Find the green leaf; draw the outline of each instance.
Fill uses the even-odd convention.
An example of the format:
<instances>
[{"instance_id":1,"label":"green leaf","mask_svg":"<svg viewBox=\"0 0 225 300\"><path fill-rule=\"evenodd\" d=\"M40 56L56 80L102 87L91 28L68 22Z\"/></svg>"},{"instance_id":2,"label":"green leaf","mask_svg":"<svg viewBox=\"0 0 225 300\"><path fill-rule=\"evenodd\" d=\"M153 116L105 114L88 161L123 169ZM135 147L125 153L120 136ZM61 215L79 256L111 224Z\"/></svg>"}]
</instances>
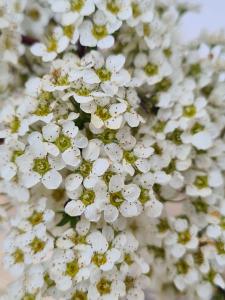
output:
<instances>
[{"instance_id":1,"label":"green leaf","mask_svg":"<svg viewBox=\"0 0 225 300\"><path fill-rule=\"evenodd\" d=\"M59 227L63 226L67 224L70 224L71 227L75 227L75 226L80 219L80 217L79 216L75 217L72 217L67 214L63 211L61 211L57 213L63 214L62 215L62 217L58 224L55 226L59 226Z\"/></svg>"},{"instance_id":2,"label":"green leaf","mask_svg":"<svg viewBox=\"0 0 225 300\"><path fill-rule=\"evenodd\" d=\"M215 294L213 298L211 299L214 300L225 300L225 291L221 289L219 289Z\"/></svg>"}]
</instances>

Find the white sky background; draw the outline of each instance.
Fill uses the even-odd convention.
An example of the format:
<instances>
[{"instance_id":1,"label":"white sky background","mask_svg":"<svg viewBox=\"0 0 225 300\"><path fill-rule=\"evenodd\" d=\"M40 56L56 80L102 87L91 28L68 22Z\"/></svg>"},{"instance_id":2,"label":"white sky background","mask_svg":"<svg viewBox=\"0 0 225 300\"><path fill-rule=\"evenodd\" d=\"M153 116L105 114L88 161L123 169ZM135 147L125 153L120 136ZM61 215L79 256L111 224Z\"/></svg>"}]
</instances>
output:
<instances>
[{"instance_id":1,"label":"white sky background","mask_svg":"<svg viewBox=\"0 0 225 300\"><path fill-rule=\"evenodd\" d=\"M185 16L183 20L183 31L184 35L183 36L184 42L188 41L194 38L197 38L202 29L206 29L210 32L214 32L220 29L225 29L225 0L196 0L196 2L201 4L202 6L201 12L196 14L190 13ZM193 3L195 0L190 1Z\"/></svg>"}]
</instances>

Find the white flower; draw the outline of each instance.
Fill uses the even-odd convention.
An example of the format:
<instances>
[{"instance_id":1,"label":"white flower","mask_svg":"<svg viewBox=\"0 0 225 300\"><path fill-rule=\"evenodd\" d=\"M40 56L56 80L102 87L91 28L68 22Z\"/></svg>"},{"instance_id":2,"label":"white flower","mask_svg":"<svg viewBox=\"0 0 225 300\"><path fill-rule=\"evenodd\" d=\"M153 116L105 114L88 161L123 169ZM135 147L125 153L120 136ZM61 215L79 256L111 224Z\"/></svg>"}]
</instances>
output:
<instances>
[{"instance_id":1,"label":"white flower","mask_svg":"<svg viewBox=\"0 0 225 300\"><path fill-rule=\"evenodd\" d=\"M58 188L62 181L62 175L57 171L63 167L63 165L58 163L54 161L53 157L47 156L47 150L39 148L40 149L36 149L39 153L26 152L22 155L17 158L18 166L21 173L21 181L25 187L29 188L32 187L41 181L46 188L50 189L54 189ZM35 144L38 146L38 143Z\"/></svg>"},{"instance_id":2,"label":"white flower","mask_svg":"<svg viewBox=\"0 0 225 300\"><path fill-rule=\"evenodd\" d=\"M117 300L125 295L125 285L123 281L121 280L116 272L116 270L113 270L109 272L104 272L102 275L99 271L99 273L91 277L90 282L91 280L91 283L88 290L88 297L89 297L94 300L98 300L99 299L104 300L109 299L113 299Z\"/></svg>"},{"instance_id":3,"label":"white flower","mask_svg":"<svg viewBox=\"0 0 225 300\"><path fill-rule=\"evenodd\" d=\"M42 58L44 62L48 62L54 60L57 56L57 55L65 50L68 46L69 42L68 38L64 35L63 36L63 32L55 31L54 31L52 35L53 36L48 37L46 41L46 44L42 43L36 43L31 47L31 51L33 55L37 56Z\"/></svg>"},{"instance_id":4,"label":"white flower","mask_svg":"<svg viewBox=\"0 0 225 300\"><path fill-rule=\"evenodd\" d=\"M94 65L92 69L88 69L83 71L83 77L84 81L90 84L97 83L101 83L101 89L108 95L115 95L118 91L119 86L124 86L130 81L130 76L128 72L123 68L125 61L125 57L122 55L112 55L106 58L106 59L96 51L92 51L90 54L94 60Z\"/></svg>"},{"instance_id":5,"label":"white flower","mask_svg":"<svg viewBox=\"0 0 225 300\"><path fill-rule=\"evenodd\" d=\"M52 155L57 156L61 153L61 157L65 164L75 167L79 165L80 161L80 151L78 147L79 146L79 138L77 138L78 131L78 127L74 123L73 121L65 121L61 127L56 124L51 123L47 125L42 128L43 138L49 143L45 146Z\"/></svg>"},{"instance_id":6,"label":"white flower","mask_svg":"<svg viewBox=\"0 0 225 300\"><path fill-rule=\"evenodd\" d=\"M175 232L172 232L167 235L165 243L170 247L171 254L176 258L180 258L184 255L186 251L190 250L194 250L198 247L198 243L199 243L197 235L198 231L198 228L194 225L193 225L189 227L188 224L187 220L183 219L176 219L174 223L174 228Z\"/></svg>"},{"instance_id":7,"label":"white flower","mask_svg":"<svg viewBox=\"0 0 225 300\"><path fill-rule=\"evenodd\" d=\"M114 38L111 33L113 33L120 28L122 22L118 20L113 22L113 23L108 20L105 15L101 11L97 11L93 17L93 22L86 20L81 24L80 29L80 41L83 46L94 47L98 46L97 47L101 49L107 49L112 47L114 43Z\"/></svg>"},{"instance_id":8,"label":"white flower","mask_svg":"<svg viewBox=\"0 0 225 300\"><path fill-rule=\"evenodd\" d=\"M41 290L44 285L44 271L43 266L39 265L34 265L27 269L26 273L17 280L11 283L8 288L6 292L6 298L3 295L3 299L9 299L10 300L12 299L19 300L23 298L31 297L35 297L37 300L41 300L42 296L41 295Z\"/></svg>"},{"instance_id":9,"label":"white flower","mask_svg":"<svg viewBox=\"0 0 225 300\"><path fill-rule=\"evenodd\" d=\"M16 161L17 157L23 154L25 149L25 145L22 143L13 139L8 141L7 145L1 145L0 148L1 149L0 153L0 163L1 169L0 171L1 177L8 181L12 179L17 173L17 166Z\"/></svg>"},{"instance_id":10,"label":"white flower","mask_svg":"<svg viewBox=\"0 0 225 300\"><path fill-rule=\"evenodd\" d=\"M132 9L130 4L130 0L111 0L107 1L103 0L96 0L95 2L97 7L102 10L109 20L116 21L114 20L118 19L122 21L126 20L131 17L132 13Z\"/></svg>"},{"instance_id":11,"label":"white flower","mask_svg":"<svg viewBox=\"0 0 225 300\"><path fill-rule=\"evenodd\" d=\"M4 106L0 113L0 120L1 124L0 129L0 137L3 138L16 137L20 135L21 136L25 135L29 128L29 123L27 119L26 118L26 112L24 113L21 108L16 106L15 103L13 106L10 102L9 104Z\"/></svg>"},{"instance_id":12,"label":"white flower","mask_svg":"<svg viewBox=\"0 0 225 300\"><path fill-rule=\"evenodd\" d=\"M209 171L208 175L201 173L199 174L194 172L190 173L189 181L186 187L186 191L188 195L193 196L201 196L205 197L211 195L212 191L212 188L215 188L220 186L223 184L223 180L220 171L216 170L211 170L213 171Z\"/></svg>"},{"instance_id":13,"label":"white flower","mask_svg":"<svg viewBox=\"0 0 225 300\"><path fill-rule=\"evenodd\" d=\"M109 184L109 192L108 203L105 208L104 214L105 214L106 221L115 221L118 215L118 211L125 217L133 217L139 215L142 211L142 206L138 199L140 195L140 188L136 185L131 183L126 185L124 183L122 176L118 175L115 175L111 177Z\"/></svg>"},{"instance_id":14,"label":"white flower","mask_svg":"<svg viewBox=\"0 0 225 300\"><path fill-rule=\"evenodd\" d=\"M68 249L69 250L59 250L55 251L54 256L51 263L50 270L50 274L51 278L55 281L57 289L61 291L65 291L70 289L71 288L73 283L81 282L81 281L89 278L90 274L90 272L88 268L80 261L81 257L78 253L72 250Z\"/></svg>"},{"instance_id":15,"label":"white flower","mask_svg":"<svg viewBox=\"0 0 225 300\"><path fill-rule=\"evenodd\" d=\"M97 222L100 218L101 216L101 212L107 200L107 189L106 185L102 182L98 181L95 186L91 189L86 189L78 188L80 189L75 189L71 192L67 192L69 196L72 200L67 203L65 207L65 211L68 215L73 216L79 216L85 213L85 217L89 220L93 222Z\"/></svg>"},{"instance_id":16,"label":"white flower","mask_svg":"<svg viewBox=\"0 0 225 300\"><path fill-rule=\"evenodd\" d=\"M24 27L26 31L30 32L31 34L35 36L39 36L43 34L47 25L48 25L51 14L49 10L45 7L45 8L35 1L28 1L26 9L26 13L24 17L23 26Z\"/></svg>"},{"instance_id":17,"label":"white flower","mask_svg":"<svg viewBox=\"0 0 225 300\"><path fill-rule=\"evenodd\" d=\"M72 24L77 21L77 19L81 16L87 16L91 15L94 11L95 9L94 0L85 0L87 1L81 0L49 0L50 5L51 3L51 8L53 12L61 14L61 23L66 26Z\"/></svg>"},{"instance_id":18,"label":"white flower","mask_svg":"<svg viewBox=\"0 0 225 300\"><path fill-rule=\"evenodd\" d=\"M110 247L108 242L106 238L103 234L98 231L93 232L87 236L86 240L90 246L89 252L88 254L88 258L92 272L96 272L99 269L103 271L108 271L112 270L114 266L119 259L120 259L121 253L119 250L114 247ZM82 252L82 247L81 250Z\"/></svg>"},{"instance_id":19,"label":"white flower","mask_svg":"<svg viewBox=\"0 0 225 300\"><path fill-rule=\"evenodd\" d=\"M150 22L153 18L154 14L153 10L154 4L155 3L150 0L146 0L144 1L138 0L131 0L132 15L127 21L128 25L132 27L134 27L138 25L141 22L145 23L146 22Z\"/></svg>"},{"instance_id":20,"label":"white flower","mask_svg":"<svg viewBox=\"0 0 225 300\"><path fill-rule=\"evenodd\" d=\"M35 227L48 226L52 221L54 217L54 212L51 210L46 208L46 206L47 198L41 198L34 204L27 204L21 205L21 206L19 210L19 215L15 217L15 218L11 220L11 224L19 229L25 232L32 231L32 228Z\"/></svg>"},{"instance_id":21,"label":"white flower","mask_svg":"<svg viewBox=\"0 0 225 300\"><path fill-rule=\"evenodd\" d=\"M161 52L157 50L152 50L154 51L150 51L148 56L144 53L139 53L135 58L135 59L134 63L136 68L134 73L135 77L141 79L143 83L145 82L150 85L157 84L155 83L159 82L165 77L170 75L172 71L170 64L167 61Z\"/></svg>"}]
</instances>

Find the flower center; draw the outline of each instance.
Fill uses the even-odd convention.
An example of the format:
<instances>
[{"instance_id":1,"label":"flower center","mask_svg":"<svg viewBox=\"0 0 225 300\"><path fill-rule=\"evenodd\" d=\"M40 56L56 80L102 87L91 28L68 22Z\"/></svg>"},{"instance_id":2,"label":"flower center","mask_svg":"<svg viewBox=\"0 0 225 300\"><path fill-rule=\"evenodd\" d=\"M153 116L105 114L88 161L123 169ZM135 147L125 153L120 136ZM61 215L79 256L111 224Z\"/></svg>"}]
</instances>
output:
<instances>
[{"instance_id":1,"label":"flower center","mask_svg":"<svg viewBox=\"0 0 225 300\"><path fill-rule=\"evenodd\" d=\"M17 157L21 156L24 152L25 151L20 150L16 150L14 151L13 152L11 158L11 162L14 162L15 164Z\"/></svg>"},{"instance_id":2,"label":"flower center","mask_svg":"<svg viewBox=\"0 0 225 300\"><path fill-rule=\"evenodd\" d=\"M66 36L71 39L72 39L72 38L74 34L75 27L73 25L70 25L63 27L63 31Z\"/></svg>"},{"instance_id":3,"label":"flower center","mask_svg":"<svg viewBox=\"0 0 225 300\"><path fill-rule=\"evenodd\" d=\"M47 51L50 52L56 52L58 45L57 40L53 37L49 37L47 43L48 44L47 47Z\"/></svg>"},{"instance_id":4,"label":"flower center","mask_svg":"<svg viewBox=\"0 0 225 300\"><path fill-rule=\"evenodd\" d=\"M181 136L183 132L181 132L183 131L179 129L175 129L173 132L168 134L167 137L167 138L175 144L177 145L181 145L182 143Z\"/></svg>"},{"instance_id":5,"label":"flower center","mask_svg":"<svg viewBox=\"0 0 225 300\"><path fill-rule=\"evenodd\" d=\"M78 12L82 10L81 9L83 8L85 2L83 1L85 0L72 0L71 3L71 10L74 11Z\"/></svg>"},{"instance_id":6,"label":"flower center","mask_svg":"<svg viewBox=\"0 0 225 300\"><path fill-rule=\"evenodd\" d=\"M36 9L32 9L27 12L27 16L28 16L34 21L38 21L40 18L40 12Z\"/></svg>"},{"instance_id":7,"label":"flower center","mask_svg":"<svg viewBox=\"0 0 225 300\"><path fill-rule=\"evenodd\" d=\"M95 113L100 119L104 121L108 120L111 116L109 113L107 108L105 107L98 106L96 111Z\"/></svg>"},{"instance_id":8,"label":"flower center","mask_svg":"<svg viewBox=\"0 0 225 300\"><path fill-rule=\"evenodd\" d=\"M93 257L92 258L92 262L99 267L102 265L104 265L107 261L106 255L104 254L99 253L95 253Z\"/></svg>"},{"instance_id":9,"label":"flower center","mask_svg":"<svg viewBox=\"0 0 225 300\"><path fill-rule=\"evenodd\" d=\"M112 14L116 14L120 11L120 7L117 5L115 0L111 0L110 2L107 2L107 8Z\"/></svg>"},{"instance_id":10,"label":"flower center","mask_svg":"<svg viewBox=\"0 0 225 300\"><path fill-rule=\"evenodd\" d=\"M199 189L207 188L208 186L208 177L205 175L201 176L197 176L194 182L194 185Z\"/></svg>"},{"instance_id":11,"label":"flower center","mask_svg":"<svg viewBox=\"0 0 225 300\"><path fill-rule=\"evenodd\" d=\"M58 69L54 69L52 72L53 82L54 85L61 86L68 85L68 75L64 75L64 76L61 75L62 71L59 67Z\"/></svg>"},{"instance_id":12,"label":"flower center","mask_svg":"<svg viewBox=\"0 0 225 300\"><path fill-rule=\"evenodd\" d=\"M20 300L35 300L36 298L36 296L32 294L25 294L23 298Z\"/></svg>"},{"instance_id":13,"label":"flower center","mask_svg":"<svg viewBox=\"0 0 225 300\"><path fill-rule=\"evenodd\" d=\"M20 263L24 262L24 254L22 250L18 248L17 248L13 254L14 262L16 263Z\"/></svg>"},{"instance_id":14,"label":"flower center","mask_svg":"<svg viewBox=\"0 0 225 300\"><path fill-rule=\"evenodd\" d=\"M144 204L150 200L149 191L147 189L141 188L140 196L139 197L139 201L143 204Z\"/></svg>"},{"instance_id":15,"label":"flower center","mask_svg":"<svg viewBox=\"0 0 225 300\"><path fill-rule=\"evenodd\" d=\"M43 220L43 213L35 211L34 212L28 219L28 220L31 224L32 225L34 226L40 224Z\"/></svg>"},{"instance_id":16,"label":"flower center","mask_svg":"<svg viewBox=\"0 0 225 300\"><path fill-rule=\"evenodd\" d=\"M51 170L51 167L49 163L47 158L38 158L34 160L34 162L33 171L34 171L43 176L45 174L50 170Z\"/></svg>"},{"instance_id":17,"label":"flower center","mask_svg":"<svg viewBox=\"0 0 225 300\"><path fill-rule=\"evenodd\" d=\"M133 277L130 276L126 276L125 281L124 282L126 287L126 291L127 291L134 287L134 281L135 281Z\"/></svg>"},{"instance_id":18,"label":"flower center","mask_svg":"<svg viewBox=\"0 0 225 300\"><path fill-rule=\"evenodd\" d=\"M150 36L151 32L151 28L149 24L148 23L144 23L143 26L143 30L144 36Z\"/></svg>"},{"instance_id":19,"label":"flower center","mask_svg":"<svg viewBox=\"0 0 225 300\"><path fill-rule=\"evenodd\" d=\"M79 271L79 265L77 260L75 259L72 261L67 263L66 268L65 274L68 276L69 276L73 278L74 278Z\"/></svg>"},{"instance_id":20,"label":"flower center","mask_svg":"<svg viewBox=\"0 0 225 300\"><path fill-rule=\"evenodd\" d=\"M55 285L55 284L54 280L51 279L48 273L45 273L44 278L44 280L48 288L49 288Z\"/></svg>"},{"instance_id":21,"label":"flower center","mask_svg":"<svg viewBox=\"0 0 225 300\"><path fill-rule=\"evenodd\" d=\"M183 232L179 232L178 237L178 242L181 244L187 244L191 239L191 235L189 231L187 230Z\"/></svg>"},{"instance_id":22,"label":"flower center","mask_svg":"<svg viewBox=\"0 0 225 300\"><path fill-rule=\"evenodd\" d=\"M134 262L130 254L128 253L127 252L124 256L124 261L129 265L130 265Z\"/></svg>"},{"instance_id":23,"label":"flower center","mask_svg":"<svg viewBox=\"0 0 225 300\"><path fill-rule=\"evenodd\" d=\"M200 198L197 200L193 201L193 204L195 208L198 213L202 212L203 213L207 213L208 209L208 204L205 202Z\"/></svg>"},{"instance_id":24,"label":"flower center","mask_svg":"<svg viewBox=\"0 0 225 300\"><path fill-rule=\"evenodd\" d=\"M156 84L155 88L155 92L164 92L168 91L171 86L172 86L172 82L171 79L170 79L166 77L164 78L159 82Z\"/></svg>"},{"instance_id":25,"label":"flower center","mask_svg":"<svg viewBox=\"0 0 225 300\"><path fill-rule=\"evenodd\" d=\"M87 161L83 161L79 168L79 170L80 174L84 177L86 177L91 173L92 169L92 163Z\"/></svg>"},{"instance_id":26,"label":"flower center","mask_svg":"<svg viewBox=\"0 0 225 300\"><path fill-rule=\"evenodd\" d=\"M95 196L95 192L92 190L85 190L81 196L81 200L85 206L87 206L93 203L94 203Z\"/></svg>"},{"instance_id":27,"label":"flower center","mask_svg":"<svg viewBox=\"0 0 225 300\"><path fill-rule=\"evenodd\" d=\"M90 90L83 86L84 87L79 88L81 89L76 89L75 92L77 95L82 96L89 96L90 94Z\"/></svg>"},{"instance_id":28,"label":"flower center","mask_svg":"<svg viewBox=\"0 0 225 300\"><path fill-rule=\"evenodd\" d=\"M10 129L12 133L17 133L20 127L21 122L20 121L20 120L16 115L11 122L10 125Z\"/></svg>"},{"instance_id":29,"label":"flower center","mask_svg":"<svg viewBox=\"0 0 225 300\"><path fill-rule=\"evenodd\" d=\"M57 189L52 192L52 196L56 202L60 201L64 198L65 192L65 190L63 189Z\"/></svg>"},{"instance_id":30,"label":"flower center","mask_svg":"<svg viewBox=\"0 0 225 300\"><path fill-rule=\"evenodd\" d=\"M132 13L134 18L136 18L140 16L141 14L141 10L138 4L136 3L132 3Z\"/></svg>"},{"instance_id":31,"label":"flower center","mask_svg":"<svg viewBox=\"0 0 225 300\"><path fill-rule=\"evenodd\" d=\"M154 149L154 153L157 155L161 156L163 154L163 150L156 142L153 146L152 144L152 148Z\"/></svg>"},{"instance_id":32,"label":"flower center","mask_svg":"<svg viewBox=\"0 0 225 300\"><path fill-rule=\"evenodd\" d=\"M164 170L166 174L170 174L174 172L176 169L176 160L174 159L172 159L169 164L168 166L163 169Z\"/></svg>"},{"instance_id":33,"label":"flower center","mask_svg":"<svg viewBox=\"0 0 225 300\"><path fill-rule=\"evenodd\" d=\"M43 250L45 246L45 242L36 237L35 237L30 244L29 244L31 248L35 254L42 251Z\"/></svg>"},{"instance_id":34,"label":"flower center","mask_svg":"<svg viewBox=\"0 0 225 300\"><path fill-rule=\"evenodd\" d=\"M96 24L93 26L92 33L97 40L101 40L102 39L108 35L108 33L107 29L105 25L96 25Z\"/></svg>"},{"instance_id":35,"label":"flower center","mask_svg":"<svg viewBox=\"0 0 225 300\"><path fill-rule=\"evenodd\" d=\"M154 126L153 128L156 133L164 132L163 131L166 125L166 122L162 121L158 121Z\"/></svg>"},{"instance_id":36,"label":"flower center","mask_svg":"<svg viewBox=\"0 0 225 300\"><path fill-rule=\"evenodd\" d=\"M55 145L57 146L61 153L62 152L63 152L71 147L71 139L69 137L62 134L55 140Z\"/></svg>"},{"instance_id":37,"label":"flower center","mask_svg":"<svg viewBox=\"0 0 225 300\"><path fill-rule=\"evenodd\" d=\"M192 104L193 105L185 106L183 109L183 116L190 118L194 116L196 113L196 107Z\"/></svg>"},{"instance_id":38,"label":"flower center","mask_svg":"<svg viewBox=\"0 0 225 300\"><path fill-rule=\"evenodd\" d=\"M201 65L198 63L194 63L196 64L192 64L190 67L188 75L191 76L195 77L199 75L200 75L201 71Z\"/></svg>"},{"instance_id":39,"label":"flower center","mask_svg":"<svg viewBox=\"0 0 225 300\"><path fill-rule=\"evenodd\" d=\"M176 265L177 270L178 274L187 274L189 269L189 267L186 261L182 260L180 260Z\"/></svg>"},{"instance_id":40,"label":"flower center","mask_svg":"<svg viewBox=\"0 0 225 300\"><path fill-rule=\"evenodd\" d=\"M118 133L114 130L109 129L105 129L99 136L99 137L104 144L108 144L113 142L116 141L116 133Z\"/></svg>"},{"instance_id":41,"label":"flower center","mask_svg":"<svg viewBox=\"0 0 225 300\"><path fill-rule=\"evenodd\" d=\"M204 262L204 256L201 250L199 250L199 251L193 254L194 262L198 265L202 265Z\"/></svg>"},{"instance_id":42,"label":"flower center","mask_svg":"<svg viewBox=\"0 0 225 300\"><path fill-rule=\"evenodd\" d=\"M111 171L108 171L104 173L103 177L102 177L106 184L107 182L107 185L114 174L115 176L115 173Z\"/></svg>"},{"instance_id":43,"label":"flower center","mask_svg":"<svg viewBox=\"0 0 225 300\"><path fill-rule=\"evenodd\" d=\"M72 295L72 296L71 300L87 300L88 299L87 296L87 292L77 291Z\"/></svg>"},{"instance_id":44,"label":"flower center","mask_svg":"<svg viewBox=\"0 0 225 300\"><path fill-rule=\"evenodd\" d=\"M39 104L35 112L34 113L35 115L40 116L47 116L50 112L49 105L41 103L42 104Z\"/></svg>"},{"instance_id":45,"label":"flower center","mask_svg":"<svg viewBox=\"0 0 225 300\"><path fill-rule=\"evenodd\" d=\"M137 158L131 150L131 152L129 151L124 151L123 158L130 164L134 164L136 162Z\"/></svg>"},{"instance_id":46,"label":"flower center","mask_svg":"<svg viewBox=\"0 0 225 300\"><path fill-rule=\"evenodd\" d=\"M204 126L201 124L197 122L197 124L196 122L192 128L191 127L191 132L193 135L198 133L204 130Z\"/></svg>"},{"instance_id":47,"label":"flower center","mask_svg":"<svg viewBox=\"0 0 225 300\"><path fill-rule=\"evenodd\" d=\"M111 292L111 288L112 282L106 279L107 278L103 278L98 282L97 287L97 289L101 296L102 295L109 294Z\"/></svg>"},{"instance_id":48,"label":"flower center","mask_svg":"<svg viewBox=\"0 0 225 300\"><path fill-rule=\"evenodd\" d=\"M124 199L121 192L117 192L113 193L110 193L110 202L113 206L118 207L122 206L121 205L124 201Z\"/></svg>"},{"instance_id":49,"label":"flower center","mask_svg":"<svg viewBox=\"0 0 225 300\"><path fill-rule=\"evenodd\" d=\"M152 63L148 63L144 68L145 73L149 76L153 76L157 74L158 74L158 67L157 65Z\"/></svg>"},{"instance_id":50,"label":"flower center","mask_svg":"<svg viewBox=\"0 0 225 300\"><path fill-rule=\"evenodd\" d=\"M81 244L86 244L86 240L85 236L77 235L79 234L74 233L73 235L69 237L70 241L74 243L74 245Z\"/></svg>"},{"instance_id":51,"label":"flower center","mask_svg":"<svg viewBox=\"0 0 225 300\"><path fill-rule=\"evenodd\" d=\"M165 219L161 219L159 223L158 222L157 227L160 233L164 233L165 232L169 229L169 225L167 220Z\"/></svg>"},{"instance_id":52,"label":"flower center","mask_svg":"<svg viewBox=\"0 0 225 300\"><path fill-rule=\"evenodd\" d=\"M98 76L99 77L101 81L109 81L111 78L111 72L104 68L99 68L101 69L98 69L95 71Z\"/></svg>"}]
</instances>

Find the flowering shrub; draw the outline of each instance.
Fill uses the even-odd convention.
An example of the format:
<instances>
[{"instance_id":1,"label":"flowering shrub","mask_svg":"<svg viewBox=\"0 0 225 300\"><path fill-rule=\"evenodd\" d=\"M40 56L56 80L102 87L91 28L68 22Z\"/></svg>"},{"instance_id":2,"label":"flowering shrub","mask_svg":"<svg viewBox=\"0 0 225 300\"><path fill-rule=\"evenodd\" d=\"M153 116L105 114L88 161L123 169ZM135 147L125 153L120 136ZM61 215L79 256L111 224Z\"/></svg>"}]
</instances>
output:
<instances>
[{"instance_id":1,"label":"flowering shrub","mask_svg":"<svg viewBox=\"0 0 225 300\"><path fill-rule=\"evenodd\" d=\"M39 300L47 298L73 300L142 300L153 294L156 299L176 299L181 295L194 300L210 300L225 288L225 209L224 192L225 150L225 56L223 35L202 34L197 42L186 45L182 44L179 34L180 21L186 12L197 9L195 5L171 0L0 0L0 47L1 59L0 85L1 97L0 128L0 192L8 197L0 208L1 225L9 229L4 245L4 265L16 279L2 292L1 300Z\"/></svg>"}]
</instances>

